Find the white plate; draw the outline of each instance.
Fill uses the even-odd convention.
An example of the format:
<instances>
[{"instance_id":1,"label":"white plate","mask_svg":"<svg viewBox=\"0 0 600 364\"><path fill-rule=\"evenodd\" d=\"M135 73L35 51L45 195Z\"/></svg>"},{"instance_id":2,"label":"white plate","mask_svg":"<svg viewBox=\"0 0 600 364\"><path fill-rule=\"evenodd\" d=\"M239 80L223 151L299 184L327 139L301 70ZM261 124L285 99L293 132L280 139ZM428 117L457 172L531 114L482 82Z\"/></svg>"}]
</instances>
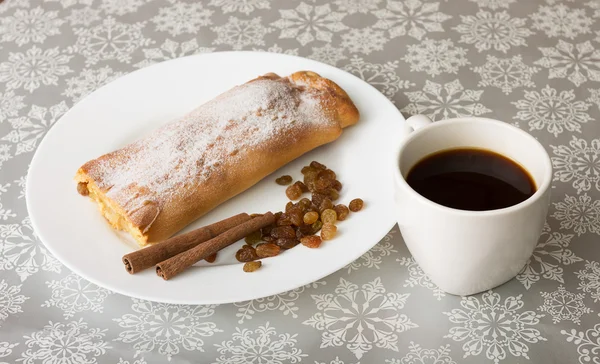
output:
<instances>
[{"instance_id":1,"label":"white plate","mask_svg":"<svg viewBox=\"0 0 600 364\"><path fill-rule=\"evenodd\" d=\"M136 71L101 88L76 105L56 123L41 143L32 161L27 180L27 205L35 231L50 251L67 267L95 284L128 296L162 302L188 304L210 304L243 301L284 292L312 282L338 270L359 257L380 240L393 227L391 172L388 161L402 134L403 117L394 105L373 87L358 78L331 66L310 60L286 55L257 52L223 52L181 58ZM76 171L84 162L121 147L236 85L268 72L286 75L299 70L311 70L333 80L346 90L361 112L359 124L346 129L337 141L312 151L277 171L252 188L220 206L190 226L188 230L243 212L280 211L287 201L283 188L274 182L275 177L287 174L299 179L301 167L316 159L335 170L344 186L340 201L347 204L352 198L361 197L365 202L365 208L338 225L338 236L317 249L309 249L301 245L276 257L263 260L263 268L251 274L245 273L233 257L240 243L220 252L218 261L208 267L202 263L167 282L159 278L152 269L133 275L126 273L120 257L136 248L133 244L110 228L90 199L78 196L73 178Z\"/></svg>"}]
</instances>

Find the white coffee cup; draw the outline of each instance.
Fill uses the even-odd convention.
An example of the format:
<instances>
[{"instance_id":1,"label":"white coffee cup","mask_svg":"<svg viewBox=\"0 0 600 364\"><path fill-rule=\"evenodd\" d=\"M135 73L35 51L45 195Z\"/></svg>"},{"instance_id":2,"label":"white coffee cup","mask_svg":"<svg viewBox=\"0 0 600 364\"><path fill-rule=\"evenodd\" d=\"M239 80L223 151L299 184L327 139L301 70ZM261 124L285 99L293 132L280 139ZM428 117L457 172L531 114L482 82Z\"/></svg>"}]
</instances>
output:
<instances>
[{"instance_id":1,"label":"white coffee cup","mask_svg":"<svg viewBox=\"0 0 600 364\"><path fill-rule=\"evenodd\" d=\"M405 122L412 130L408 137L403 141L394 160L394 177L397 220L406 245L421 268L440 289L448 293L458 295L471 295L497 286L515 277L530 257L536 245L544 224L549 204L552 173L550 158L542 145L528 133L501 121L473 117L459 118L434 122L422 115L415 115ZM461 147L482 148L496 152L515 161L527 170L533 179L538 190L524 202L506 208L486 211L470 211L454 209L437 204L420 195L409 186L405 179L411 168L424 157L436 152Z\"/></svg>"}]
</instances>

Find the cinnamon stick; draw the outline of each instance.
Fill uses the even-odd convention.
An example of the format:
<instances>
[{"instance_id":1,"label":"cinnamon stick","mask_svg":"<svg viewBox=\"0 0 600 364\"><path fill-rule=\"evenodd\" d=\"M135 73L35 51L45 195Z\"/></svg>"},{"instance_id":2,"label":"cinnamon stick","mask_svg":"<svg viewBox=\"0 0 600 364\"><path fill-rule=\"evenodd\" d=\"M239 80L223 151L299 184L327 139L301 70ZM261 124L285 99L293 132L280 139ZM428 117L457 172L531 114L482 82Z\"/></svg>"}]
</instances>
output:
<instances>
[{"instance_id":1,"label":"cinnamon stick","mask_svg":"<svg viewBox=\"0 0 600 364\"><path fill-rule=\"evenodd\" d=\"M197 262L240 240L251 233L269 225L275 222L275 217L270 211L261 216L255 217L250 220L230 229L214 238L157 264L156 269L156 273L165 280L169 280Z\"/></svg>"},{"instance_id":2,"label":"cinnamon stick","mask_svg":"<svg viewBox=\"0 0 600 364\"><path fill-rule=\"evenodd\" d=\"M247 213L242 213L209 225L171 238L164 241L136 251L123 256L122 260L127 271L132 274L136 273L192 248L213 238L232 228L241 224L251 219Z\"/></svg>"}]
</instances>

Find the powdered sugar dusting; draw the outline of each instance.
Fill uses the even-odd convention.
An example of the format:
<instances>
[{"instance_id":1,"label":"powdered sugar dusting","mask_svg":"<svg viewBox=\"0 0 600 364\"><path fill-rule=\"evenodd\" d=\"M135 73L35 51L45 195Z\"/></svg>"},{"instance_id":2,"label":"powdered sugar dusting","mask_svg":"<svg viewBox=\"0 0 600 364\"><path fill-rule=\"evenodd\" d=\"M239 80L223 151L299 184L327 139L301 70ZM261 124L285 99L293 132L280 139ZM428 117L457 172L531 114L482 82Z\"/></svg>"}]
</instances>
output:
<instances>
[{"instance_id":1,"label":"powdered sugar dusting","mask_svg":"<svg viewBox=\"0 0 600 364\"><path fill-rule=\"evenodd\" d=\"M318 97L313 91L301 89L284 78L279 80L261 79L234 88L194 110L179 120L169 123L142 139L98 159L89 166L88 174L109 196L130 214L151 202L156 204L158 209L174 194L183 194L187 192L185 186L197 184L219 172L219 166L233 158L239 158L251 148L259 147L268 141L296 130L307 127L316 128L328 126L331 121L325 114Z\"/></svg>"}]
</instances>

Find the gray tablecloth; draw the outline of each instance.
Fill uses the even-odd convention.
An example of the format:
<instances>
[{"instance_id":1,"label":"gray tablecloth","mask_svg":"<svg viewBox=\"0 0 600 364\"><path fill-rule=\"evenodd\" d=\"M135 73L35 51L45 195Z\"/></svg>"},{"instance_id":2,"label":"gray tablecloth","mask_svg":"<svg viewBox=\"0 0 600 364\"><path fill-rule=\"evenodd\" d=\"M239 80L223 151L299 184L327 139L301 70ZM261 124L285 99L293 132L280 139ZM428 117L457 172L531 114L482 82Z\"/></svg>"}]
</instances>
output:
<instances>
[{"instance_id":1,"label":"gray tablecloth","mask_svg":"<svg viewBox=\"0 0 600 364\"><path fill-rule=\"evenodd\" d=\"M315 363L319 364L382 363L388 364L513 363L600 363L600 127L596 119L600 116L600 0L565 1L473 0L430 1L356 0L317 1L219 0L182 2L173 0L6 0L0 6L0 362L33 364L152 363ZM396 228L367 254L335 274L307 286L269 298L217 306L176 306L136 300L102 289L73 274L52 257L33 232L25 204L24 189L28 165L41 139L64 112L93 90L122 75L148 65L180 56L224 50L260 50L299 55L335 65L368 81L390 98L405 115L423 113L437 119L468 115L480 115L503 120L531 133L546 146L554 165L553 199L545 229L532 258L516 279L487 293L465 298L445 295L429 281L407 251Z\"/></svg>"}]
</instances>

